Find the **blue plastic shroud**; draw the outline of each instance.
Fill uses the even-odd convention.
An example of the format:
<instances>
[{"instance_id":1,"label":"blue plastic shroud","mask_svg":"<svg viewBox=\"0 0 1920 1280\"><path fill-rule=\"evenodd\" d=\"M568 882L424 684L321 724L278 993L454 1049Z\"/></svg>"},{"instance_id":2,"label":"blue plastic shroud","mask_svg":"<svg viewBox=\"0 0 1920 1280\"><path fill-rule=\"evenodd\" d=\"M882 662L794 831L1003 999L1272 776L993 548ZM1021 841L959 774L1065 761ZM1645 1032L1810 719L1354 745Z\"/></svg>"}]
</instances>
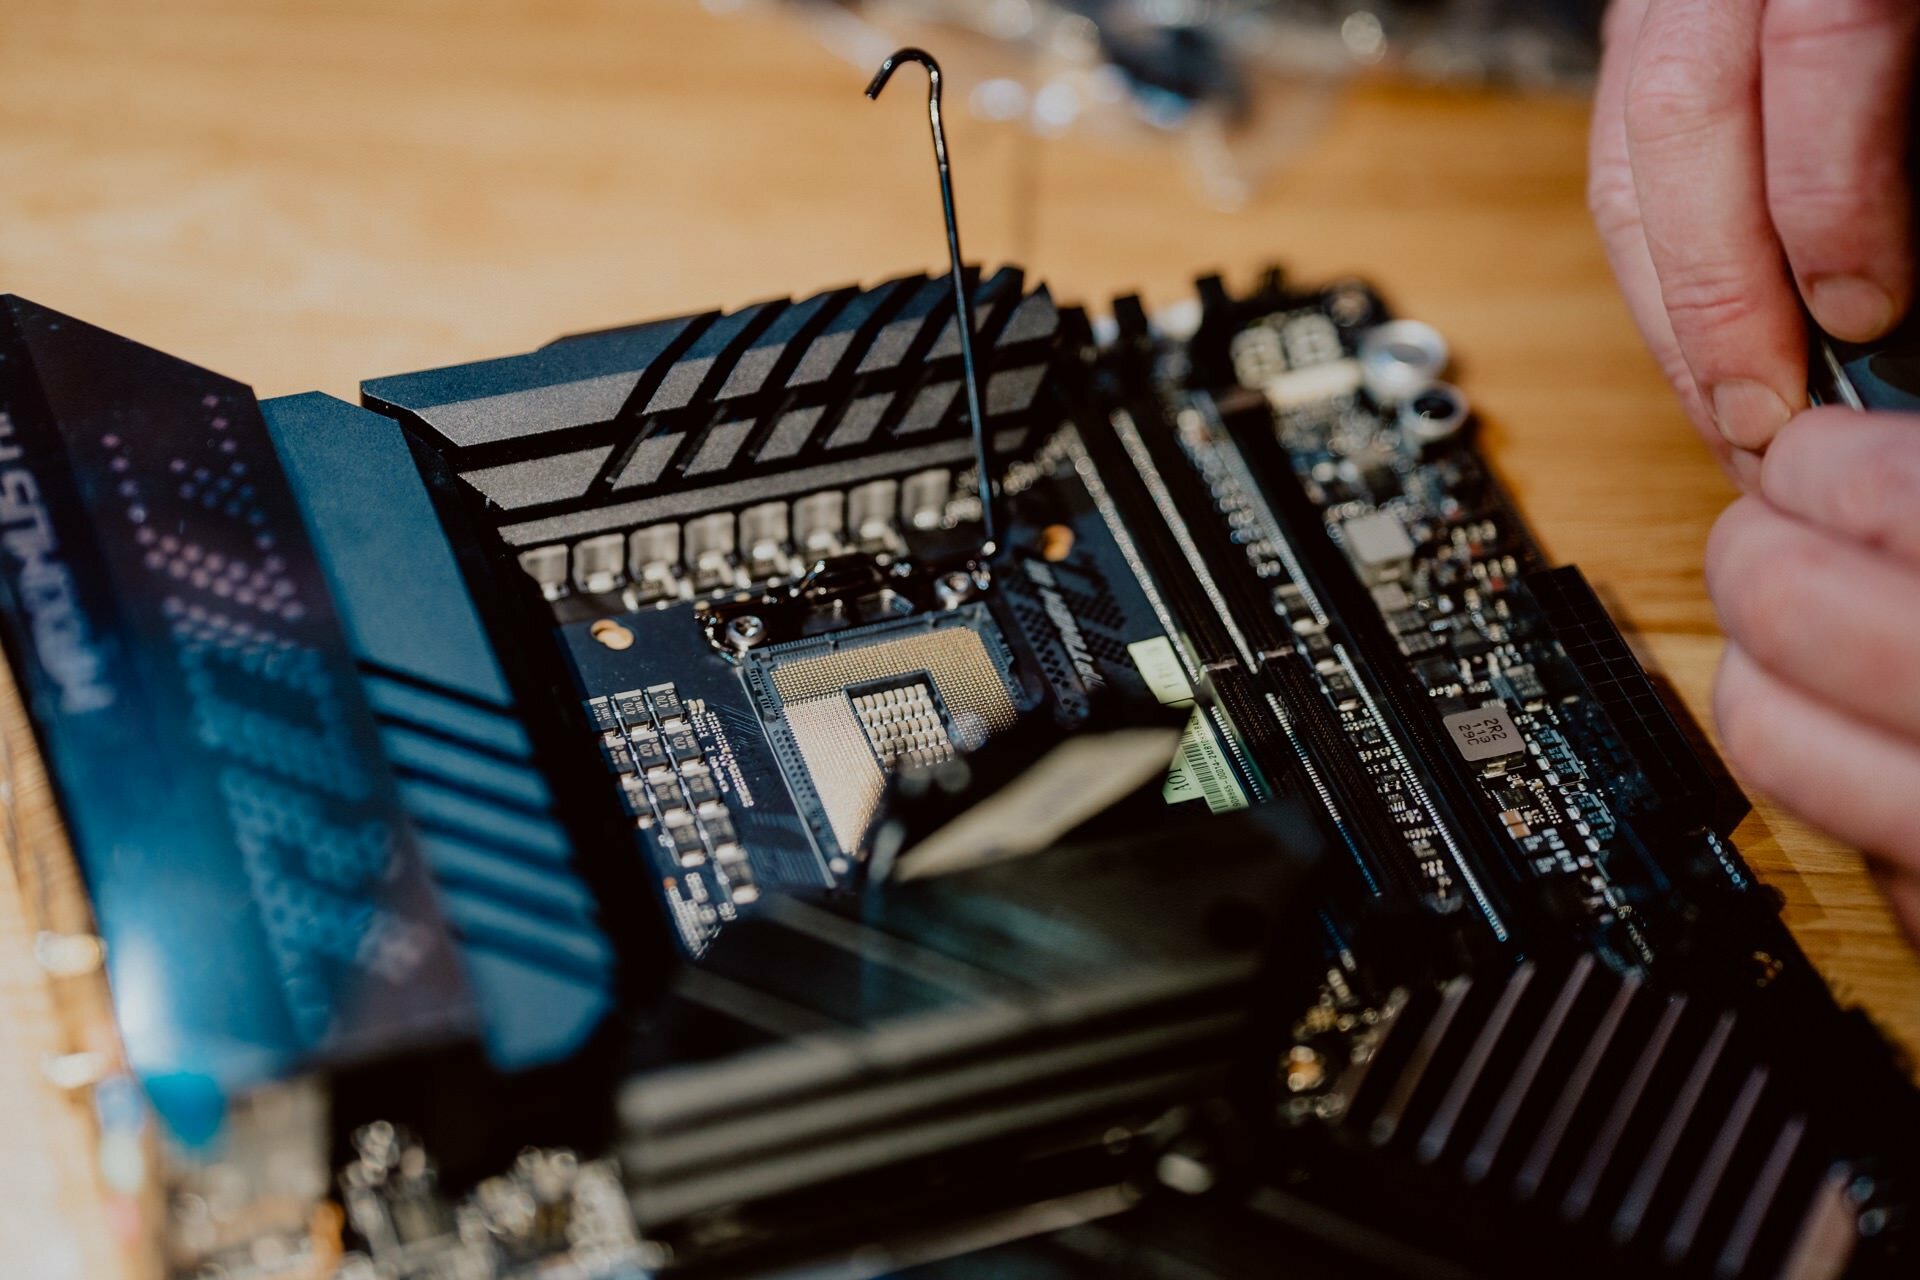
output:
<instances>
[{"instance_id":1,"label":"blue plastic shroud","mask_svg":"<svg viewBox=\"0 0 1920 1280\"><path fill-rule=\"evenodd\" d=\"M482 1014L490 1059L508 1069L555 1061L577 1049L611 1008L616 956L597 924L593 898L573 869L573 852L505 677L399 425L393 420L321 394L265 401L262 409L320 553L399 794L458 941Z\"/></svg>"},{"instance_id":2,"label":"blue plastic shroud","mask_svg":"<svg viewBox=\"0 0 1920 1280\"><path fill-rule=\"evenodd\" d=\"M135 1072L200 1097L183 1079L227 1091L279 1073L467 1031L474 1015L454 946L406 822L316 555L249 388L11 296L0 303L0 626L94 903L125 1048Z\"/></svg>"},{"instance_id":3,"label":"blue plastic shroud","mask_svg":"<svg viewBox=\"0 0 1920 1280\"><path fill-rule=\"evenodd\" d=\"M511 698L397 424L319 395L259 404L245 386L14 297L0 298L0 629L92 898L127 1054L162 1110L179 1100L177 1131L201 1131L209 1100L270 1077L482 1033L496 1063L510 1068L564 1057L593 1029L608 1008L612 963Z\"/></svg>"}]
</instances>

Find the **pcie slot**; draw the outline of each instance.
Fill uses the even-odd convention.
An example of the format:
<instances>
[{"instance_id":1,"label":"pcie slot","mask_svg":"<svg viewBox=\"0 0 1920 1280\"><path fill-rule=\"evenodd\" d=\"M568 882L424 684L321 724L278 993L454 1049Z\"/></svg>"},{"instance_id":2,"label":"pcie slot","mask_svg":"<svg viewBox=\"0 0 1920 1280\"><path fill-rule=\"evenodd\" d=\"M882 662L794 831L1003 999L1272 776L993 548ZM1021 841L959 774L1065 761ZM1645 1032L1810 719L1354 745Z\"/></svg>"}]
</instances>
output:
<instances>
[{"instance_id":1,"label":"pcie slot","mask_svg":"<svg viewBox=\"0 0 1920 1280\"><path fill-rule=\"evenodd\" d=\"M1454 842L1460 870L1497 934L1505 941L1512 907L1476 874L1476 868L1497 870L1511 886L1531 880L1513 861L1512 843L1494 823L1462 761L1441 736L1432 713L1377 608L1328 535L1321 514L1307 496L1277 435L1264 400L1236 409L1221 408L1220 420L1234 446L1240 451L1316 595L1321 599L1356 653L1363 688L1371 687L1391 739L1408 753L1419 770L1437 817Z\"/></svg>"},{"instance_id":2,"label":"pcie slot","mask_svg":"<svg viewBox=\"0 0 1920 1280\"><path fill-rule=\"evenodd\" d=\"M1248 680L1267 704L1267 719L1278 722L1373 888L1380 893L1389 885L1416 901L1426 892L1404 835L1382 803L1355 746L1341 727L1331 702L1295 645L1295 638L1271 605L1270 584L1258 580L1244 552L1215 513L1212 496L1176 441L1157 398L1137 385L1128 401L1139 416L1115 420L1130 459L1149 488L1162 491L1161 514L1178 526L1180 546L1207 589L1209 603L1221 610L1250 663Z\"/></svg>"}]
</instances>

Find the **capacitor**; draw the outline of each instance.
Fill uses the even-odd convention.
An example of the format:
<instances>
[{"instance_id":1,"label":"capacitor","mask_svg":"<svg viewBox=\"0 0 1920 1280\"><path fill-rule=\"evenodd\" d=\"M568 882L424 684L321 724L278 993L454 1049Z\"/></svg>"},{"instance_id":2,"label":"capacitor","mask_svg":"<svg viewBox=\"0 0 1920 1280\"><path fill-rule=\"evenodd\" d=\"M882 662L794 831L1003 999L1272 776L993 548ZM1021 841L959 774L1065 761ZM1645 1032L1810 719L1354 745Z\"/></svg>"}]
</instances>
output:
<instances>
[{"instance_id":1,"label":"capacitor","mask_svg":"<svg viewBox=\"0 0 1920 1280\"><path fill-rule=\"evenodd\" d=\"M681 536L679 525L670 523L639 528L628 537L628 559L636 599L640 601L656 600L677 595L680 586L679 577Z\"/></svg>"},{"instance_id":2,"label":"capacitor","mask_svg":"<svg viewBox=\"0 0 1920 1280\"><path fill-rule=\"evenodd\" d=\"M912 474L905 479L901 489L901 513L904 523L915 530L928 530L941 527L952 486L951 472L944 468L934 468Z\"/></svg>"},{"instance_id":3,"label":"capacitor","mask_svg":"<svg viewBox=\"0 0 1920 1280\"><path fill-rule=\"evenodd\" d=\"M731 580L733 555L736 544L735 517L730 513L715 513L687 522L684 535L685 554L697 589L702 591L725 585Z\"/></svg>"},{"instance_id":4,"label":"capacitor","mask_svg":"<svg viewBox=\"0 0 1920 1280\"><path fill-rule=\"evenodd\" d=\"M1451 355L1445 338L1431 326L1417 320L1395 320L1367 330L1360 342L1359 354L1365 387L1374 400L1383 405L1400 404L1432 386L1446 370Z\"/></svg>"},{"instance_id":5,"label":"capacitor","mask_svg":"<svg viewBox=\"0 0 1920 1280\"><path fill-rule=\"evenodd\" d=\"M788 508L784 502L774 501L755 505L742 511L739 518L739 542L751 579L761 580L778 574L783 567L788 547L789 525Z\"/></svg>"},{"instance_id":6,"label":"capacitor","mask_svg":"<svg viewBox=\"0 0 1920 1280\"><path fill-rule=\"evenodd\" d=\"M844 533L844 495L836 491L824 491L798 499L793 506L793 538L799 549L808 556L839 553Z\"/></svg>"},{"instance_id":7,"label":"capacitor","mask_svg":"<svg viewBox=\"0 0 1920 1280\"><path fill-rule=\"evenodd\" d=\"M1448 383L1436 382L1424 390L1401 403L1397 415L1399 426L1408 437L1424 445L1437 443L1453 438L1461 432L1470 414L1466 400L1460 390Z\"/></svg>"},{"instance_id":8,"label":"capacitor","mask_svg":"<svg viewBox=\"0 0 1920 1280\"><path fill-rule=\"evenodd\" d=\"M588 538L575 545L572 557L574 585L581 591L592 593L612 591L623 582L626 556L626 538L618 532Z\"/></svg>"},{"instance_id":9,"label":"capacitor","mask_svg":"<svg viewBox=\"0 0 1920 1280\"><path fill-rule=\"evenodd\" d=\"M877 479L855 487L848 494L847 518L854 540L861 549L872 552L898 550L898 533L895 521L899 503L899 483L891 479Z\"/></svg>"},{"instance_id":10,"label":"capacitor","mask_svg":"<svg viewBox=\"0 0 1920 1280\"><path fill-rule=\"evenodd\" d=\"M546 600L556 600L566 595L568 590L568 550L563 544L532 549L521 554L518 560L522 568L540 587Z\"/></svg>"}]
</instances>

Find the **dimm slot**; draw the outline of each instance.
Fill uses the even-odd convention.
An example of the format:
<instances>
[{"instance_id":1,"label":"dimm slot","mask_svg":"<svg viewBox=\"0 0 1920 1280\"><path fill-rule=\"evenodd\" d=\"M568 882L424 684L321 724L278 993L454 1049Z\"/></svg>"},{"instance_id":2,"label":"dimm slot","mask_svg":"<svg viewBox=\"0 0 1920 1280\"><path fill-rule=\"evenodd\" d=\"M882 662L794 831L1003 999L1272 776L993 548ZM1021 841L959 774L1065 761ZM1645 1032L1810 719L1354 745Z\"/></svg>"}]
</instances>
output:
<instances>
[{"instance_id":1,"label":"dimm slot","mask_svg":"<svg viewBox=\"0 0 1920 1280\"><path fill-rule=\"evenodd\" d=\"M1404 833L1381 802L1375 784L1322 689L1271 604L1268 584L1258 579L1242 547L1235 543L1215 508L1213 497L1177 440L1158 399L1136 382L1129 400L1135 436L1147 456L1135 460L1165 488L1174 511L1182 514L1187 543L1231 613L1231 622L1253 651L1254 667L1248 679L1261 696L1270 696L1280 709L1263 708L1263 721L1285 716L1286 749L1299 754L1333 808L1336 822L1349 829L1347 842L1377 894L1389 884L1415 903L1427 892Z\"/></svg>"},{"instance_id":2,"label":"dimm slot","mask_svg":"<svg viewBox=\"0 0 1920 1280\"><path fill-rule=\"evenodd\" d=\"M1104 498L1112 504L1125 530L1125 536L1138 547L1153 589L1163 599L1180 633L1168 638L1188 661L1196 697L1223 710L1237 741L1228 744L1251 795L1267 798L1273 794L1272 778L1285 777L1294 770L1273 771L1274 744L1281 736L1278 724L1262 704L1217 610L1182 567L1183 555L1114 432L1113 424L1088 415L1076 432L1098 476Z\"/></svg>"},{"instance_id":3,"label":"dimm slot","mask_svg":"<svg viewBox=\"0 0 1920 1280\"><path fill-rule=\"evenodd\" d=\"M1450 838L1457 869L1499 940L1509 941L1513 920L1512 893L1497 894L1481 872L1495 870L1504 884L1518 888L1532 880L1514 862L1512 843L1496 825L1465 765L1441 736L1423 692L1413 687L1414 677L1366 590L1328 535L1321 514L1308 497L1276 432L1264 400L1236 408L1221 407L1221 421L1235 447L1240 451L1309 580L1307 584L1327 605L1333 623L1357 656L1356 673L1373 693L1392 739L1409 750L1443 830Z\"/></svg>"}]
</instances>

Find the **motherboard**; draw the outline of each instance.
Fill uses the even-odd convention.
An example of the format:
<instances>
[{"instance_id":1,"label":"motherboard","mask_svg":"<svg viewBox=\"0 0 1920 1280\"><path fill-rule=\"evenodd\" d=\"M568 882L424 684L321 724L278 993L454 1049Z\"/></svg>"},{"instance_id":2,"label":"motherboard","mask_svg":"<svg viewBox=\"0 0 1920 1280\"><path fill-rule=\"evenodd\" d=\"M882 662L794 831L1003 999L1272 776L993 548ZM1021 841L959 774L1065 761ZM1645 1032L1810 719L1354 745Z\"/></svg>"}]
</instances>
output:
<instances>
[{"instance_id":1,"label":"motherboard","mask_svg":"<svg viewBox=\"0 0 1920 1280\"><path fill-rule=\"evenodd\" d=\"M46 763L99 937L121 1048L93 1083L138 1082L151 1102L162 1272L230 1280L795 1274L1264 1275L1284 1255L1312 1274L1902 1274L1920 1100L1886 1044L1827 992L1730 841L1747 805L1642 667L1577 568L1551 566L1480 452L1444 337L1355 280L1301 287L1272 270L1238 293L1207 277L1191 304L1156 314L1124 296L1096 321L1005 267L968 274L981 420L972 415L952 278L919 276L567 337L524 355L367 381L359 406L313 394L257 403L244 387L15 298L0 331L7 654L34 734L9 745ZM153 766L129 771L123 742L147 743ZM22 878L60 882L41 847Z\"/></svg>"},{"instance_id":2,"label":"motherboard","mask_svg":"<svg viewBox=\"0 0 1920 1280\"><path fill-rule=\"evenodd\" d=\"M624 443L577 450L573 436L496 414L536 457L476 468L464 405L433 404L460 369L370 383L370 400L420 427L539 591L575 679L583 718L690 957L767 890L850 887L868 872L874 827L895 775L975 753L1022 724L1064 729L1145 707L1187 708L1161 800L1219 811L1294 796L1320 808L1373 898L1456 921L1481 945L1519 948L1524 937L1567 937L1624 973L1653 966L1672 926L1672 888L1648 842L1716 869L1701 891L1751 887L1725 837L1745 810L1736 792L1701 762L1576 571L1550 569L1464 434L1470 418L1439 333L1415 320L1391 320L1364 285L1293 295L1274 276L1247 300L1208 299L1206 331L1171 340L1124 298L1107 342L1073 351L1051 300L1006 270L977 287L996 363L987 387L1000 458L1001 545L984 555L978 479L965 465L953 334L939 280L915 279L712 317L668 367ZM1050 366L1074 365L1106 401L1091 423L1037 394ZM809 405L852 324L871 342L833 405ZM725 468L729 511L683 492ZM574 493L540 488L565 470Z\"/></svg>"},{"instance_id":3,"label":"motherboard","mask_svg":"<svg viewBox=\"0 0 1920 1280\"><path fill-rule=\"evenodd\" d=\"M1723 837L1745 810L1736 793L1705 770L1575 572L1550 570L1476 453L1457 444L1470 418L1438 332L1414 320L1390 320L1363 285L1291 296L1275 277L1238 304L1216 297L1207 316L1244 315L1230 336L1168 342L1127 299L1106 350L1068 351L1053 303L1006 270L977 287L997 365L987 386L1001 458L1002 545L983 556L978 478L965 467L954 339L940 280L915 279L711 317L668 366L624 443L593 447L493 406L511 440L541 453L506 465L468 466L479 445L464 403L431 404L462 370L377 381L369 398L429 434L552 612L590 731L690 956L768 889L847 886L859 880L891 777L976 751L1026 720L1071 727L1103 704L1190 707L1162 799L1220 810L1310 791L1374 895L1464 920L1496 947L1549 920L1624 972L1654 963L1666 884L1648 873L1642 815L1673 818L1735 891L1747 881ZM1041 376L1075 359L1114 402L1092 425L1035 404ZM860 324L871 344L830 406L808 404ZM715 512L683 490L725 470L732 509Z\"/></svg>"}]
</instances>

